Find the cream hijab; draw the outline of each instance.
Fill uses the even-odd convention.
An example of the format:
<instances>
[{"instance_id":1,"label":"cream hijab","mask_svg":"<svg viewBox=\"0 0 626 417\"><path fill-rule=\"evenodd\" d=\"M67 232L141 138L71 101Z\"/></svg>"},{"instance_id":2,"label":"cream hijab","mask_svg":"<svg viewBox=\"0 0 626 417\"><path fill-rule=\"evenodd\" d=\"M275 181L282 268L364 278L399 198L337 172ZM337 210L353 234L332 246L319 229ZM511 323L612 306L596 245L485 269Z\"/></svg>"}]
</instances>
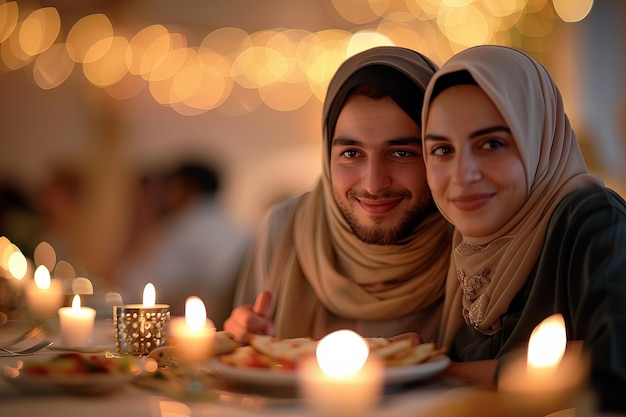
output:
<instances>
[{"instance_id":1,"label":"cream hijab","mask_svg":"<svg viewBox=\"0 0 626 417\"><path fill-rule=\"evenodd\" d=\"M421 113L421 97L417 100L401 84L408 82L420 97L437 67L424 56L412 50L396 47L376 47L349 58L338 70L329 86L323 112L324 135L323 154L323 174L315 189L298 202L298 206L292 212L293 226L279 242L276 252L280 257L270 272L271 279L270 288L277 298L275 327L277 335L291 336L304 333L318 337L327 333L330 328L346 327L363 320L388 320L423 311L441 311L437 305L442 299L450 249L451 228L434 207L414 232L400 244L386 246L365 244L356 237L344 219L334 199L330 182L329 145L336 118L351 87L370 81L391 90L390 94L419 124ZM393 77L380 77L380 72L367 70L374 66L394 69ZM385 327L386 333L395 334L409 330L400 328L396 329ZM428 317L424 314L423 320L437 321L439 317ZM372 290L374 283L378 289Z\"/></svg>"},{"instance_id":2,"label":"cream hijab","mask_svg":"<svg viewBox=\"0 0 626 417\"><path fill-rule=\"evenodd\" d=\"M461 52L448 61L433 78L426 92L422 117L425 123L434 86L442 75L467 70L479 86L492 100L511 130L520 152L528 186L526 202L516 215L492 236L469 241L456 230L453 240L453 251L447 280L441 345L450 346L457 331L464 321L484 334L494 334L501 329L500 317L507 311L511 301L524 285L542 250L547 226L554 209L567 194L589 184L602 184L601 179L587 173L585 163L575 135L566 116L560 92L545 68L524 52L502 46L477 46Z\"/></svg>"}]
</instances>

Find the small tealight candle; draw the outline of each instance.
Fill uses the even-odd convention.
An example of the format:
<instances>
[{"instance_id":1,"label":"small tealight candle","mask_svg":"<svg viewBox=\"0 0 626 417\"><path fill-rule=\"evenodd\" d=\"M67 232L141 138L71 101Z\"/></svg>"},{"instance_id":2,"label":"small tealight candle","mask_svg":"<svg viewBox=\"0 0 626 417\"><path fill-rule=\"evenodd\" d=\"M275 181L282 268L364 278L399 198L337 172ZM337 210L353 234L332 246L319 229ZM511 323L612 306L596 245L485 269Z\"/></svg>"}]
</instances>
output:
<instances>
[{"instance_id":1,"label":"small tealight candle","mask_svg":"<svg viewBox=\"0 0 626 417\"><path fill-rule=\"evenodd\" d=\"M54 317L58 310L63 304L63 285L62 280L51 278L48 270L44 265L40 265L35 269L34 276L34 280L28 282L26 289L26 299L29 310L36 316L43 318L50 318Z\"/></svg>"},{"instance_id":2,"label":"small tealight candle","mask_svg":"<svg viewBox=\"0 0 626 417\"><path fill-rule=\"evenodd\" d=\"M216 329L212 321L208 319L205 305L199 297L193 296L186 299L185 308L185 318L180 317L172 319L171 328L171 335L177 358L182 363L190 365L198 364L207 360L211 357L216 331Z\"/></svg>"},{"instance_id":3,"label":"small tealight candle","mask_svg":"<svg viewBox=\"0 0 626 417\"><path fill-rule=\"evenodd\" d=\"M154 349L165 345L167 333L167 328L170 318L170 306L166 304L156 304L156 291L153 283L149 283L144 287L143 298L143 304L131 304L113 307L113 316L116 339L116 346L119 353L127 353L140 356L147 355Z\"/></svg>"},{"instance_id":4,"label":"small tealight candle","mask_svg":"<svg viewBox=\"0 0 626 417\"><path fill-rule=\"evenodd\" d=\"M518 402L519 409L527 409L529 415L545 415L556 411L570 408L577 405L585 406L579 401L586 397L580 395L584 390L588 364L578 348L566 350L568 346L563 315L555 314L542 321L533 331L529 341L527 356L522 356L503 366L498 383L498 389L501 394L510 396L510 400ZM575 346L570 342L570 347Z\"/></svg>"},{"instance_id":5,"label":"small tealight candle","mask_svg":"<svg viewBox=\"0 0 626 417\"><path fill-rule=\"evenodd\" d=\"M74 295L71 307L63 307L58 309L59 320L61 337L61 341L64 346L75 347L85 347L91 342L96 314L95 309L81 306L80 295Z\"/></svg>"},{"instance_id":6,"label":"small tealight candle","mask_svg":"<svg viewBox=\"0 0 626 417\"><path fill-rule=\"evenodd\" d=\"M382 391L383 383L383 366L381 360L374 356L369 354L369 346L366 340L351 330L339 330L328 335L319 341L315 356L305 359L298 370L299 385L304 399L311 408L324 416L364 416L374 408L378 402Z\"/></svg>"}]
</instances>

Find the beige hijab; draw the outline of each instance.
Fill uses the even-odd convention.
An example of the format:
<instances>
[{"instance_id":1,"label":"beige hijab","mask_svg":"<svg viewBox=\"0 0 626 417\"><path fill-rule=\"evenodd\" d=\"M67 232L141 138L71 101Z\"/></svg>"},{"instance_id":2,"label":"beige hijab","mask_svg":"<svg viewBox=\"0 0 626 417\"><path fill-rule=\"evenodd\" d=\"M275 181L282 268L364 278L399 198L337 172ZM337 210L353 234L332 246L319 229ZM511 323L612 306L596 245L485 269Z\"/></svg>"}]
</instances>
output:
<instances>
[{"instance_id":1,"label":"beige hijab","mask_svg":"<svg viewBox=\"0 0 626 417\"><path fill-rule=\"evenodd\" d=\"M431 325L440 319L432 312L440 312L450 247L451 227L434 208L415 231L400 244L386 246L365 244L356 237L344 219L334 199L330 182L329 145L336 118L350 88L364 82L387 84L393 79L375 80L360 77L366 68L373 66L389 67L397 71L396 77L401 77L418 86L420 97L437 66L416 51L397 47L377 47L349 58L338 70L329 87L324 107L323 175L315 189L301 200L292 212L293 226L279 242L276 252L281 257L270 272L271 279L270 288L277 297L275 328L277 335L290 336L305 333L319 338L333 328L348 327L355 328L355 322L388 320L423 312L419 320L428 321ZM402 106L410 106L418 124L421 113L421 101L412 96ZM420 328L405 329L399 322L397 330L391 323L383 329L390 335Z\"/></svg>"},{"instance_id":2,"label":"beige hijab","mask_svg":"<svg viewBox=\"0 0 626 417\"><path fill-rule=\"evenodd\" d=\"M526 202L516 215L494 234L485 238L469 240L456 231L454 236L452 258L447 280L441 344L449 346L463 321L485 334L493 334L501 328L500 316L507 311L511 301L524 285L542 250L547 226L554 209L567 194L589 184L602 184L601 179L587 173L585 163L575 135L566 116L560 92L545 68L525 53L511 48L499 46L479 46L465 50L449 60L435 76L427 88L422 117L425 122L433 88L442 75L463 70L468 71L479 86L492 100L511 130L520 152L528 185Z\"/></svg>"}]
</instances>

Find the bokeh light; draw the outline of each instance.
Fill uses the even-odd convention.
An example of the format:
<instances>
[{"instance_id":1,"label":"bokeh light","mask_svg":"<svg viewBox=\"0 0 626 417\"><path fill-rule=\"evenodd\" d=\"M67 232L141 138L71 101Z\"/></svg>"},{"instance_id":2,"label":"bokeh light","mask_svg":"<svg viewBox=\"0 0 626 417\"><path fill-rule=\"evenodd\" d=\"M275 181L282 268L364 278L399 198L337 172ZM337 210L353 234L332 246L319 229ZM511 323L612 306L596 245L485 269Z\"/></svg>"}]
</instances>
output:
<instances>
[{"instance_id":1,"label":"bokeh light","mask_svg":"<svg viewBox=\"0 0 626 417\"><path fill-rule=\"evenodd\" d=\"M96 13L79 18L68 30L63 28L63 18L53 6L28 11L20 10L16 1L0 2L0 70L11 71L28 67L36 84L43 89L53 89L71 79L78 66L88 83L103 89L114 99L125 100L134 97L146 88L155 101L181 114L191 116L215 109L227 115L242 115L263 105L278 111L294 111L313 99L324 101L328 83L338 67L346 58L362 50L381 45L398 45L418 50L441 64L454 53L471 46L486 43L520 46L531 53L548 52L552 44L545 40L560 22L576 22L587 17L594 0L326 0L336 16L356 26L353 31L329 28L313 32L296 28L275 28L249 33L240 28L230 26L211 30L197 45L190 44L187 36L163 23L149 25L130 33L127 28L116 27L106 14Z\"/></svg>"}]
</instances>

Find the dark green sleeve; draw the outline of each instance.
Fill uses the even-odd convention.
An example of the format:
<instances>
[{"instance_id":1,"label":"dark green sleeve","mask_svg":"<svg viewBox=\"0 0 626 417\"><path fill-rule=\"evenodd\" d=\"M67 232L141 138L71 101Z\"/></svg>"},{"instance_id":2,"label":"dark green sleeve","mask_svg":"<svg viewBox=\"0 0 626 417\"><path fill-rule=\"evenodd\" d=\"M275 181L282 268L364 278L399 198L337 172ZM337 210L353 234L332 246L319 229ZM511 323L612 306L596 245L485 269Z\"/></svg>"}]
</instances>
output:
<instances>
[{"instance_id":1,"label":"dark green sleeve","mask_svg":"<svg viewBox=\"0 0 626 417\"><path fill-rule=\"evenodd\" d=\"M463 328L455 341L453 356L462 361L502 357L515 349L526 346L533 328L551 314L562 313L565 317L568 340L582 340L591 362L590 381L603 410L626 411L626 203L614 192L606 188L593 186L569 194L559 205L553 214L548 227L543 251L525 286L511 304L508 312L502 317L503 330L493 336L485 336L468 327Z\"/></svg>"}]
</instances>

